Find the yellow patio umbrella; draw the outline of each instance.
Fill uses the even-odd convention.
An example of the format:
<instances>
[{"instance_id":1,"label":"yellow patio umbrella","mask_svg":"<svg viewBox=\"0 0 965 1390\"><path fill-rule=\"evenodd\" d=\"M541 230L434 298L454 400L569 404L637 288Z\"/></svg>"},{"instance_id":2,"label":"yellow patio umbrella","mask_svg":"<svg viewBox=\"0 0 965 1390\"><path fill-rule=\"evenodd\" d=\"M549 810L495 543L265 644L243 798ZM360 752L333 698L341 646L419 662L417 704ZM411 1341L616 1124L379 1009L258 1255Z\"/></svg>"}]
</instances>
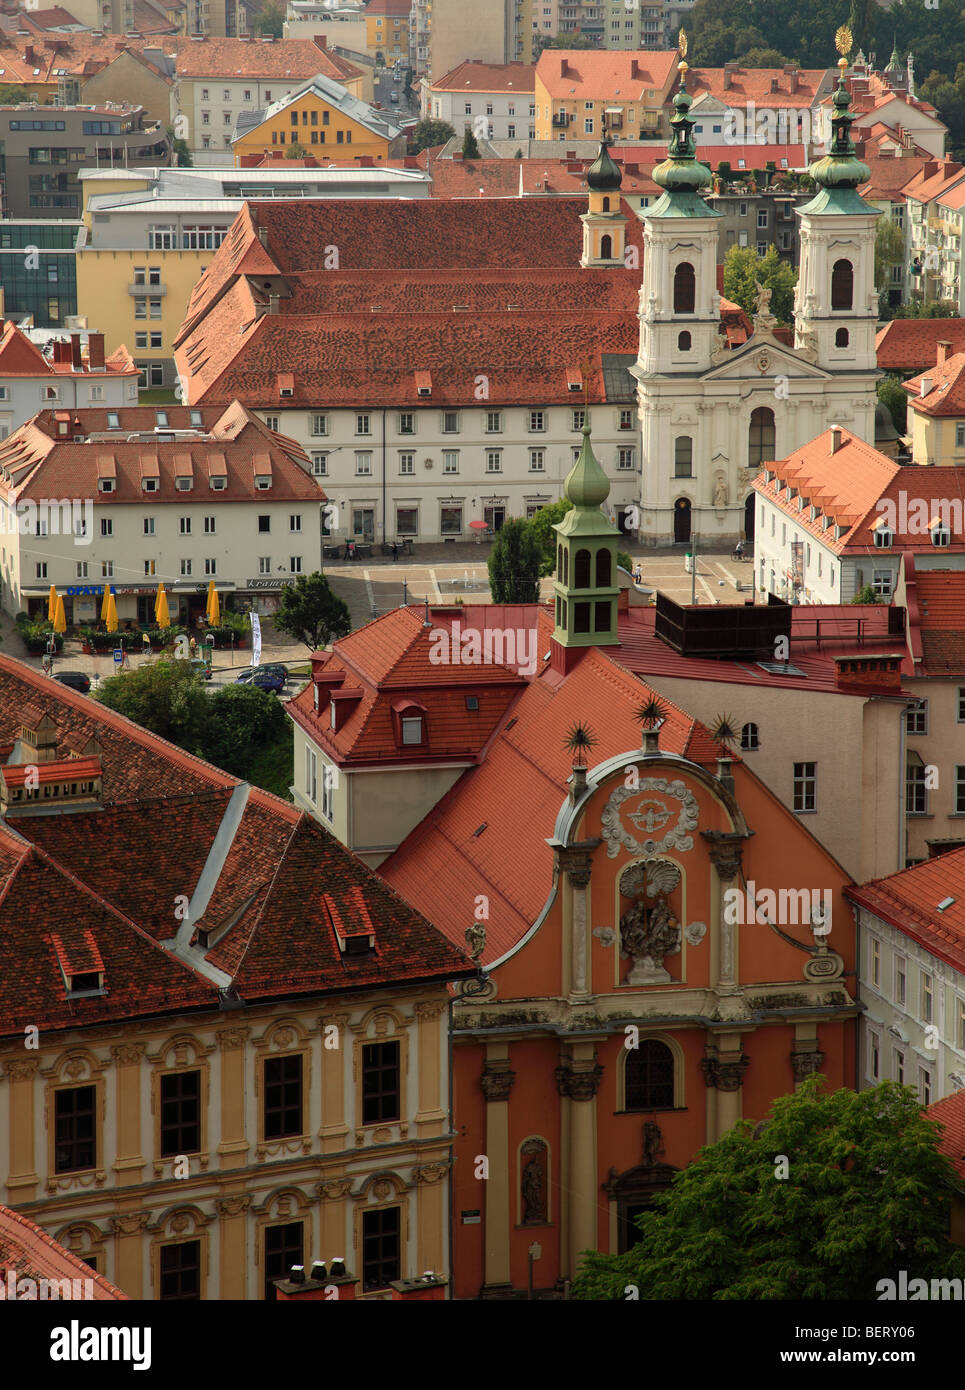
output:
<instances>
[{"instance_id":1,"label":"yellow patio umbrella","mask_svg":"<svg viewBox=\"0 0 965 1390\"><path fill-rule=\"evenodd\" d=\"M106 622L109 609L110 601L113 596L110 584L104 586L102 601L100 612L100 621ZM115 605L115 617L116 615L116 603Z\"/></svg>"},{"instance_id":2,"label":"yellow patio umbrella","mask_svg":"<svg viewBox=\"0 0 965 1390\"><path fill-rule=\"evenodd\" d=\"M207 600L206 611L207 618L210 626L215 627L220 626L220 600L213 579L209 584L209 588Z\"/></svg>"},{"instance_id":3,"label":"yellow patio umbrella","mask_svg":"<svg viewBox=\"0 0 965 1390\"><path fill-rule=\"evenodd\" d=\"M159 587L157 595L155 611L155 617L159 628L165 628L170 626L170 619L167 599L163 584L163 582Z\"/></svg>"},{"instance_id":4,"label":"yellow patio umbrella","mask_svg":"<svg viewBox=\"0 0 965 1390\"><path fill-rule=\"evenodd\" d=\"M61 634L65 632L67 625L63 597L58 595L56 602L56 609L53 621L53 628L55 633Z\"/></svg>"},{"instance_id":5,"label":"yellow patio umbrella","mask_svg":"<svg viewBox=\"0 0 965 1390\"><path fill-rule=\"evenodd\" d=\"M48 621L53 622L55 615L58 595L54 584L51 584L50 587L48 601Z\"/></svg>"},{"instance_id":6,"label":"yellow patio umbrella","mask_svg":"<svg viewBox=\"0 0 965 1390\"><path fill-rule=\"evenodd\" d=\"M116 632L118 628L118 619L116 605L116 601L113 592L108 590L106 609L106 614L103 615L106 623L107 631L110 633Z\"/></svg>"}]
</instances>

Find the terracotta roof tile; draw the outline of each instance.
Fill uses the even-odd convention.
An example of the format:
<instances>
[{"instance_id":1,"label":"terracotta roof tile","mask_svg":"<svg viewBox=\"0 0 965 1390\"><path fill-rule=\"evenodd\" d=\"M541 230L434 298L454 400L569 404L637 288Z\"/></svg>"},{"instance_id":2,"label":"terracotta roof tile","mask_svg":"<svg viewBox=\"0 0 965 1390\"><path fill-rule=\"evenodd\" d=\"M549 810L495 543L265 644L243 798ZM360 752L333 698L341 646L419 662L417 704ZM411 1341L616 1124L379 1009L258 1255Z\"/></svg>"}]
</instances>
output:
<instances>
[{"instance_id":1,"label":"terracotta roof tile","mask_svg":"<svg viewBox=\"0 0 965 1390\"><path fill-rule=\"evenodd\" d=\"M95 1301L127 1300L128 1296L66 1248L58 1243L39 1226L21 1213L0 1205L0 1284L7 1290L9 1274L18 1279L28 1278L36 1282L46 1280L49 1295L55 1286L48 1281L78 1280L90 1281L89 1285L80 1284L83 1292L89 1288Z\"/></svg>"},{"instance_id":2,"label":"terracotta roof tile","mask_svg":"<svg viewBox=\"0 0 965 1390\"><path fill-rule=\"evenodd\" d=\"M430 90L435 91L507 92L534 93L536 68L532 65L519 63L501 64L491 64L476 60L468 60L433 81ZM367 11L372 13L372 4L379 0L372 0Z\"/></svg>"},{"instance_id":3,"label":"terracotta roof tile","mask_svg":"<svg viewBox=\"0 0 965 1390\"><path fill-rule=\"evenodd\" d=\"M965 351L956 353L903 383L903 389L910 395L909 407L928 416L959 416L965 418ZM922 393L922 384L931 386L926 395Z\"/></svg>"},{"instance_id":4,"label":"terracotta roof tile","mask_svg":"<svg viewBox=\"0 0 965 1390\"><path fill-rule=\"evenodd\" d=\"M879 916L960 972L965 971L965 850L950 851L894 874L843 890L849 899ZM941 912L938 905L949 899L950 903Z\"/></svg>"},{"instance_id":5,"label":"terracotta roof tile","mask_svg":"<svg viewBox=\"0 0 965 1390\"><path fill-rule=\"evenodd\" d=\"M965 1089L960 1089L927 1107L925 1113L928 1119L935 1121L942 1127L942 1134L938 1146L939 1150L949 1159L961 1178L965 1179Z\"/></svg>"},{"instance_id":6,"label":"terracotta roof tile","mask_svg":"<svg viewBox=\"0 0 965 1390\"><path fill-rule=\"evenodd\" d=\"M610 100L623 95L627 100L640 99L650 90L661 94L674 79L679 56L677 51L563 50L545 49L536 64L536 75L552 99L580 98Z\"/></svg>"},{"instance_id":7,"label":"terracotta roof tile","mask_svg":"<svg viewBox=\"0 0 965 1390\"><path fill-rule=\"evenodd\" d=\"M893 319L876 336L877 365L882 370L901 373L924 372L937 361L937 342L948 341L952 344L951 354L965 352L965 318L945 319Z\"/></svg>"}]
</instances>

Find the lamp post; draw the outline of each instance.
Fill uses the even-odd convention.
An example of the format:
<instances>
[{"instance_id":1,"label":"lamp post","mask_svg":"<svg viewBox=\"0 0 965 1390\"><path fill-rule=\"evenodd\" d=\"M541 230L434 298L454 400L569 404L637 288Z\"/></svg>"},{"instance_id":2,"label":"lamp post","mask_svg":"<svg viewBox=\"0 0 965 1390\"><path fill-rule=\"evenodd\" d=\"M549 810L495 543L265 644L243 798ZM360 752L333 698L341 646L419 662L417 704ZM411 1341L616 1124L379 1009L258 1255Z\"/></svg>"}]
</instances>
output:
<instances>
[{"instance_id":1,"label":"lamp post","mask_svg":"<svg viewBox=\"0 0 965 1390\"><path fill-rule=\"evenodd\" d=\"M541 1244L535 1240L528 1248L528 1300L534 1299L534 1268L535 1262L541 1258L542 1251Z\"/></svg>"},{"instance_id":2,"label":"lamp post","mask_svg":"<svg viewBox=\"0 0 965 1390\"><path fill-rule=\"evenodd\" d=\"M213 654L215 637L213 633L209 632L204 636L204 642L208 647L208 665L207 678L210 678L213 665Z\"/></svg>"}]
</instances>

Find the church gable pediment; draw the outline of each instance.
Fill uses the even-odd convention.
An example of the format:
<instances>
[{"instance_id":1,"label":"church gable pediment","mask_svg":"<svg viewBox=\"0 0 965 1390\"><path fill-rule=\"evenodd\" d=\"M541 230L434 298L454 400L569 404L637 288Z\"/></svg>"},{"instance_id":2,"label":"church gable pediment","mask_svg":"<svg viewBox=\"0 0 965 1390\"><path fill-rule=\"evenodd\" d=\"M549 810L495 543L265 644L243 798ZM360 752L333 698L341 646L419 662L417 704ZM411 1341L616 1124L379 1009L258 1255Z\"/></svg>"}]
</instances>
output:
<instances>
[{"instance_id":1,"label":"church gable pediment","mask_svg":"<svg viewBox=\"0 0 965 1390\"><path fill-rule=\"evenodd\" d=\"M781 375L791 379L825 381L832 379L830 373L808 361L804 356L767 335L754 335L747 343L728 352L725 359L702 375L701 381L766 381Z\"/></svg>"}]
</instances>

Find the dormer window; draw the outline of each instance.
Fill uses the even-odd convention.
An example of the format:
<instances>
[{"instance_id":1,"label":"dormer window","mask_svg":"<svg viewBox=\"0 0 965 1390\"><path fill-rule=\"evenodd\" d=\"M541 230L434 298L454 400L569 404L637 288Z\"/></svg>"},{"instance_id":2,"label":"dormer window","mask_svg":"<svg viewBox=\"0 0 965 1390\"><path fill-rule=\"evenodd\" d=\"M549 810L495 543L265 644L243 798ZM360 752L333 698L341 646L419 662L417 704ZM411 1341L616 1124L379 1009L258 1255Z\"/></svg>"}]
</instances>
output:
<instances>
[{"instance_id":1,"label":"dormer window","mask_svg":"<svg viewBox=\"0 0 965 1390\"><path fill-rule=\"evenodd\" d=\"M876 547L881 548L889 548L893 545L894 533L887 525L881 524L874 529L874 542Z\"/></svg>"},{"instance_id":2,"label":"dormer window","mask_svg":"<svg viewBox=\"0 0 965 1390\"><path fill-rule=\"evenodd\" d=\"M187 491L192 489L193 485L193 477L182 475L176 477L176 489L180 491Z\"/></svg>"},{"instance_id":3,"label":"dormer window","mask_svg":"<svg viewBox=\"0 0 965 1390\"><path fill-rule=\"evenodd\" d=\"M931 544L936 547L946 547L950 545L951 541L951 536L950 529L938 520L934 520L930 525L931 537Z\"/></svg>"},{"instance_id":4,"label":"dormer window","mask_svg":"<svg viewBox=\"0 0 965 1390\"><path fill-rule=\"evenodd\" d=\"M414 714L403 717L401 721L402 735L402 745L421 745L424 740L424 722L421 714Z\"/></svg>"},{"instance_id":5,"label":"dormer window","mask_svg":"<svg viewBox=\"0 0 965 1390\"><path fill-rule=\"evenodd\" d=\"M259 490L267 490L271 488L272 483L272 479L270 475L256 475L255 480L255 487Z\"/></svg>"},{"instance_id":6,"label":"dormer window","mask_svg":"<svg viewBox=\"0 0 965 1390\"><path fill-rule=\"evenodd\" d=\"M74 997L99 994L103 988L103 974L99 971L73 973L67 977L68 996Z\"/></svg>"},{"instance_id":7,"label":"dormer window","mask_svg":"<svg viewBox=\"0 0 965 1390\"><path fill-rule=\"evenodd\" d=\"M427 745L426 711L424 706L411 698L402 698L393 702L392 715L396 744L401 747L418 747Z\"/></svg>"},{"instance_id":8,"label":"dormer window","mask_svg":"<svg viewBox=\"0 0 965 1390\"><path fill-rule=\"evenodd\" d=\"M108 412L107 417L107 428L111 430L119 428L119 417L117 412Z\"/></svg>"},{"instance_id":9,"label":"dormer window","mask_svg":"<svg viewBox=\"0 0 965 1390\"><path fill-rule=\"evenodd\" d=\"M159 428L167 428L169 423L168 418L168 412L160 410L156 412L156 426Z\"/></svg>"},{"instance_id":10,"label":"dormer window","mask_svg":"<svg viewBox=\"0 0 965 1390\"><path fill-rule=\"evenodd\" d=\"M144 492L156 492L158 489L158 479L154 477L145 477L142 481L142 487Z\"/></svg>"},{"instance_id":11,"label":"dormer window","mask_svg":"<svg viewBox=\"0 0 965 1390\"><path fill-rule=\"evenodd\" d=\"M212 490L225 490L227 485L227 479L223 476L212 476L210 479L210 485Z\"/></svg>"},{"instance_id":12,"label":"dormer window","mask_svg":"<svg viewBox=\"0 0 965 1390\"><path fill-rule=\"evenodd\" d=\"M114 491L115 485L115 480L112 478L101 478L99 481L99 490L104 493L110 493Z\"/></svg>"}]
</instances>

